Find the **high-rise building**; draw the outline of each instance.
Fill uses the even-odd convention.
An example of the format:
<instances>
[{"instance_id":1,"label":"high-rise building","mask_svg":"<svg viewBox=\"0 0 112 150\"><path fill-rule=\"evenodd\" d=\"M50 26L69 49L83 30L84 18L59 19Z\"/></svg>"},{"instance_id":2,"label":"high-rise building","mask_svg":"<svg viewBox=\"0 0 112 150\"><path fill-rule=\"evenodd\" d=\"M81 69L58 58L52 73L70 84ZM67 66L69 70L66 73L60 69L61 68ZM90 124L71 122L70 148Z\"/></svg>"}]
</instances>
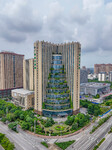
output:
<instances>
[{"instance_id":1,"label":"high-rise building","mask_svg":"<svg viewBox=\"0 0 112 150\"><path fill-rule=\"evenodd\" d=\"M23 88L27 90L34 91L34 59L25 59L27 60L23 60Z\"/></svg>"},{"instance_id":2,"label":"high-rise building","mask_svg":"<svg viewBox=\"0 0 112 150\"><path fill-rule=\"evenodd\" d=\"M24 55L17 54L12 52L10 52L4 51L0 53L0 97L6 97L11 95L11 89L19 88L23 87L23 61Z\"/></svg>"},{"instance_id":3,"label":"high-rise building","mask_svg":"<svg viewBox=\"0 0 112 150\"><path fill-rule=\"evenodd\" d=\"M46 115L49 114L49 116L57 116L65 114L71 114L71 113L75 114L79 112L80 104L79 96L80 90L80 61L81 47L80 43L76 42L60 44L54 44L42 41L36 41L34 44L34 70L35 90L35 107L34 107L38 114L42 114L42 113ZM62 107L60 106L63 105Z\"/></svg>"},{"instance_id":4,"label":"high-rise building","mask_svg":"<svg viewBox=\"0 0 112 150\"><path fill-rule=\"evenodd\" d=\"M108 72L112 71L112 64L95 64L94 67L94 73L97 74L101 72L103 72L110 73Z\"/></svg>"},{"instance_id":5,"label":"high-rise building","mask_svg":"<svg viewBox=\"0 0 112 150\"><path fill-rule=\"evenodd\" d=\"M98 75L98 81L106 81L106 72L100 72Z\"/></svg>"},{"instance_id":6,"label":"high-rise building","mask_svg":"<svg viewBox=\"0 0 112 150\"><path fill-rule=\"evenodd\" d=\"M80 69L80 83L87 83L88 81L88 74L87 70L83 69Z\"/></svg>"},{"instance_id":7,"label":"high-rise building","mask_svg":"<svg viewBox=\"0 0 112 150\"><path fill-rule=\"evenodd\" d=\"M111 83L112 81L112 71L110 71L109 74L109 79L108 79Z\"/></svg>"}]
</instances>

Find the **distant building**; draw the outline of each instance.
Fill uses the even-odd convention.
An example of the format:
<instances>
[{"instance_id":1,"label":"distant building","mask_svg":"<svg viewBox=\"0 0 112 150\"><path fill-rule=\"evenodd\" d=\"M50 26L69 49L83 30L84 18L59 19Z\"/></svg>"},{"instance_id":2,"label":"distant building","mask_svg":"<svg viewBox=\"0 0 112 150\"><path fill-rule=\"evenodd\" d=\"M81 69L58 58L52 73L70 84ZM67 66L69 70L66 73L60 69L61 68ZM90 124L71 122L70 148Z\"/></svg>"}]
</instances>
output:
<instances>
[{"instance_id":1,"label":"distant building","mask_svg":"<svg viewBox=\"0 0 112 150\"><path fill-rule=\"evenodd\" d=\"M112 81L112 71L109 72L109 77L108 79L111 83Z\"/></svg>"},{"instance_id":2,"label":"distant building","mask_svg":"<svg viewBox=\"0 0 112 150\"><path fill-rule=\"evenodd\" d=\"M82 69L85 70L86 70L86 66L82 66Z\"/></svg>"},{"instance_id":3,"label":"distant building","mask_svg":"<svg viewBox=\"0 0 112 150\"><path fill-rule=\"evenodd\" d=\"M34 59L27 59L23 61L23 87L24 89L34 91Z\"/></svg>"},{"instance_id":4,"label":"distant building","mask_svg":"<svg viewBox=\"0 0 112 150\"><path fill-rule=\"evenodd\" d=\"M93 80L98 78L97 74L88 74L88 79Z\"/></svg>"},{"instance_id":5,"label":"distant building","mask_svg":"<svg viewBox=\"0 0 112 150\"><path fill-rule=\"evenodd\" d=\"M91 95L95 96L97 94L101 94L99 95L104 94L110 92L110 84L104 83L97 83L93 82L90 82L86 83L82 83L80 86L80 94L83 95L83 94L86 95Z\"/></svg>"},{"instance_id":6,"label":"distant building","mask_svg":"<svg viewBox=\"0 0 112 150\"><path fill-rule=\"evenodd\" d=\"M106 81L106 72L100 72L98 75L98 81Z\"/></svg>"},{"instance_id":7,"label":"distant building","mask_svg":"<svg viewBox=\"0 0 112 150\"><path fill-rule=\"evenodd\" d=\"M111 70L112 72L112 64L95 64L94 67L94 73L97 74L101 72L106 72L108 74Z\"/></svg>"},{"instance_id":8,"label":"distant building","mask_svg":"<svg viewBox=\"0 0 112 150\"><path fill-rule=\"evenodd\" d=\"M33 107L34 107L34 91L31 91L23 89L15 89L11 91L12 93L12 97L13 99L12 100L15 105L20 106L25 109L25 110L30 108Z\"/></svg>"},{"instance_id":9,"label":"distant building","mask_svg":"<svg viewBox=\"0 0 112 150\"><path fill-rule=\"evenodd\" d=\"M87 83L88 81L88 74L87 70L81 69L80 70L80 83Z\"/></svg>"},{"instance_id":10,"label":"distant building","mask_svg":"<svg viewBox=\"0 0 112 150\"><path fill-rule=\"evenodd\" d=\"M2 52L0 52L0 97L10 97L11 95L11 91L12 89L21 88L23 87L23 61L24 55L17 54L12 52L4 51Z\"/></svg>"}]
</instances>

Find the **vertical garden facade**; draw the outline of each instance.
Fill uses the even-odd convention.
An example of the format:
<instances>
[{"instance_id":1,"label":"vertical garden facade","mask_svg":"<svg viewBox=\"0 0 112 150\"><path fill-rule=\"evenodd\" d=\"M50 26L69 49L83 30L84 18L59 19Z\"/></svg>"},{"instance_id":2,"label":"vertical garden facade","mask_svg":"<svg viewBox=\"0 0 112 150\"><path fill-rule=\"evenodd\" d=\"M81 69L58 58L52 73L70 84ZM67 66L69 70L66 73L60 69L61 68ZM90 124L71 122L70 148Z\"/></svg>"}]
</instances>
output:
<instances>
[{"instance_id":1,"label":"vertical garden facade","mask_svg":"<svg viewBox=\"0 0 112 150\"><path fill-rule=\"evenodd\" d=\"M37 113L41 115L43 114L46 116L63 116L72 114L76 114L79 112L80 104L79 94L80 92L80 63L81 47L80 43L76 42L67 43L61 44L54 44L42 41L36 41L34 44L34 69L35 99L35 106L34 108Z\"/></svg>"},{"instance_id":2,"label":"vertical garden facade","mask_svg":"<svg viewBox=\"0 0 112 150\"><path fill-rule=\"evenodd\" d=\"M60 116L58 117L70 115L72 114L72 105L70 97L70 92L69 88L67 84L66 77L66 73L64 67L64 65L62 63L62 55L58 54L53 54L52 57L52 61L50 71L48 78L48 82L46 90L47 91L46 95L46 99L43 103L43 113L44 115L49 117L52 116Z\"/></svg>"}]
</instances>

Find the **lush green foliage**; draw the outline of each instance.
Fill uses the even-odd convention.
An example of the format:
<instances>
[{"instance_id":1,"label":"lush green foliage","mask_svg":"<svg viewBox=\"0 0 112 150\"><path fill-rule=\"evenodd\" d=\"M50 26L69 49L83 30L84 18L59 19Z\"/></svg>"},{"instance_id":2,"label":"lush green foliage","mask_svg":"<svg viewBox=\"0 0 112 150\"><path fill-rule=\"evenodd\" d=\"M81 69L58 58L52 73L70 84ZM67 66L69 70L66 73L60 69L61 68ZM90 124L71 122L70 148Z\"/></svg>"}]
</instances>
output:
<instances>
[{"instance_id":1,"label":"lush green foliage","mask_svg":"<svg viewBox=\"0 0 112 150\"><path fill-rule=\"evenodd\" d=\"M90 116L89 115L85 115L80 113L75 116L74 115L72 116L68 116L66 122L65 120L65 124L70 125L68 126L72 126L71 130L78 130L78 128L80 128L84 126L88 123L89 123L90 119Z\"/></svg>"},{"instance_id":2,"label":"lush green foliage","mask_svg":"<svg viewBox=\"0 0 112 150\"><path fill-rule=\"evenodd\" d=\"M61 125L58 125L54 128L59 131L63 131L65 127Z\"/></svg>"},{"instance_id":3,"label":"lush green foliage","mask_svg":"<svg viewBox=\"0 0 112 150\"><path fill-rule=\"evenodd\" d=\"M17 132L16 127L17 129L17 122L13 122L9 124L8 123L8 127L12 130Z\"/></svg>"},{"instance_id":4,"label":"lush green foliage","mask_svg":"<svg viewBox=\"0 0 112 150\"><path fill-rule=\"evenodd\" d=\"M94 148L93 150L97 150L102 143L104 142L105 138L103 138Z\"/></svg>"},{"instance_id":5,"label":"lush green foliage","mask_svg":"<svg viewBox=\"0 0 112 150\"><path fill-rule=\"evenodd\" d=\"M100 106L92 103L86 100L80 100L80 105L86 108L87 108L88 114L92 115L97 116L101 114Z\"/></svg>"},{"instance_id":6,"label":"lush green foliage","mask_svg":"<svg viewBox=\"0 0 112 150\"><path fill-rule=\"evenodd\" d=\"M58 143L59 142L55 143L55 144L63 150L64 150L69 146L75 142L75 140L73 140L71 141L64 142Z\"/></svg>"},{"instance_id":7,"label":"lush green foliage","mask_svg":"<svg viewBox=\"0 0 112 150\"><path fill-rule=\"evenodd\" d=\"M0 133L0 143L5 150L13 150L15 148L14 144L9 141L9 140L4 134Z\"/></svg>"},{"instance_id":8,"label":"lush green foliage","mask_svg":"<svg viewBox=\"0 0 112 150\"><path fill-rule=\"evenodd\" d=\"M55 124L54 120L52 118L48 118L45 124L45 127L49 127L53 125L54 124Z\"/></svg>"},{"instance_id":9,"label":"lush green foliage","mask_svg":"<svg viewBox=\"0 0 112 150\"><path fill-rule=\"evenodd\" d=\"M41 144L45 146L47 148L48 148L48 144L45 142L41 142Z\"/></svg>"},{"instance_id":10,"label":"lush green foliage","mask_svg":"<svg viewBox=\"0 0 112 150\"><path fill-rule=\"evenodd\" d=\"M97 95L93 97L97 99L101 97L100 96L99 94L95 94Z\"/></svg>"}]
</instances>

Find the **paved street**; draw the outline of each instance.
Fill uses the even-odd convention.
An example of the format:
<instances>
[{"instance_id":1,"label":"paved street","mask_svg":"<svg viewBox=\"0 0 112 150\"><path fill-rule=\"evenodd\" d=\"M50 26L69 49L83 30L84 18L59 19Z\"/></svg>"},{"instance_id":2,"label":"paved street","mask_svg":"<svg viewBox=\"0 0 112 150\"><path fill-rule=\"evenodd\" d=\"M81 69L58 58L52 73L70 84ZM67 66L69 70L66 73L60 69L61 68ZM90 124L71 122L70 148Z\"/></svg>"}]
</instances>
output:
<instances>
[{"instance_id":1,"label":"paved street","mask_svg":"<svg viewBox=\"0 0 112 150\"><path fill-rule=\"evenodd\" d=\"M4 125L1 121L0 124L0 132L6 134L6 135L10 140L11 141L15 144L16 150L47 150L47 148L46 148L42 145L39 143L43 140L39 138L28 134L26 132L22 132L18 133L12 131L8 129L7 125Z\"/></svg>"},{"instance_id":2,"label":"paved street","mask_svg":"<svg viewBox=\"0 0 112 150\"><path fill-rule=\"evenodd\" d=\"M92 129L93 125L97 124L95 123L93 124L88 127L87 129L80 133L66 138L58 139L58 136L57 139L46 139L46 140L49 144L53 144L55 141L60 142L62 142L72 140L76 140L76 142L66 149L69 150L92 150L96 143L100 143L98 142L107 134L110 129L110 126L112 126L112 116L109 120L100 127L92 134L90 135L89 133ZM48 150L44 146L39 143L44 140L36 136L32 135L29 134L25 132L20 129L19 128L19 133L16 133L8 129L7 125L4 125L1 121L0 123L0 132L6 134L7 137L13 142L14 142L15 146L16 146L16 150ZM111 138L112 140L112 134L110 134L106 136L106 140L104 142L100 147L99 150L112 150L112 143Z\"/></svg>"},{"instance_id":3,"label":"paved street","mask_svg":"<svg viewBox=\"0 0 112 150\"><path fill-rule=\"evenodd\" d=\"M83 150L81 149L86 150L92 150L96 143L99 143L100 141L106 134L110 129L110 128L112 125L112 116L109 120L100 127L92 134L90 135L91 134L87 134L83 136L81 137L83 138L81 138L69 147L68 146L67 150Z\"/></svg>"},{"instance_id":4,"label":"paved street","mask_svg":"<svg viewBox=\"0 0 112 150\"><path fill-rule=\"evenodd\" d=\"M105 140L98 149L99 150L112 150L112 134L108 134Z\"/></svg>"}]
</instances>

